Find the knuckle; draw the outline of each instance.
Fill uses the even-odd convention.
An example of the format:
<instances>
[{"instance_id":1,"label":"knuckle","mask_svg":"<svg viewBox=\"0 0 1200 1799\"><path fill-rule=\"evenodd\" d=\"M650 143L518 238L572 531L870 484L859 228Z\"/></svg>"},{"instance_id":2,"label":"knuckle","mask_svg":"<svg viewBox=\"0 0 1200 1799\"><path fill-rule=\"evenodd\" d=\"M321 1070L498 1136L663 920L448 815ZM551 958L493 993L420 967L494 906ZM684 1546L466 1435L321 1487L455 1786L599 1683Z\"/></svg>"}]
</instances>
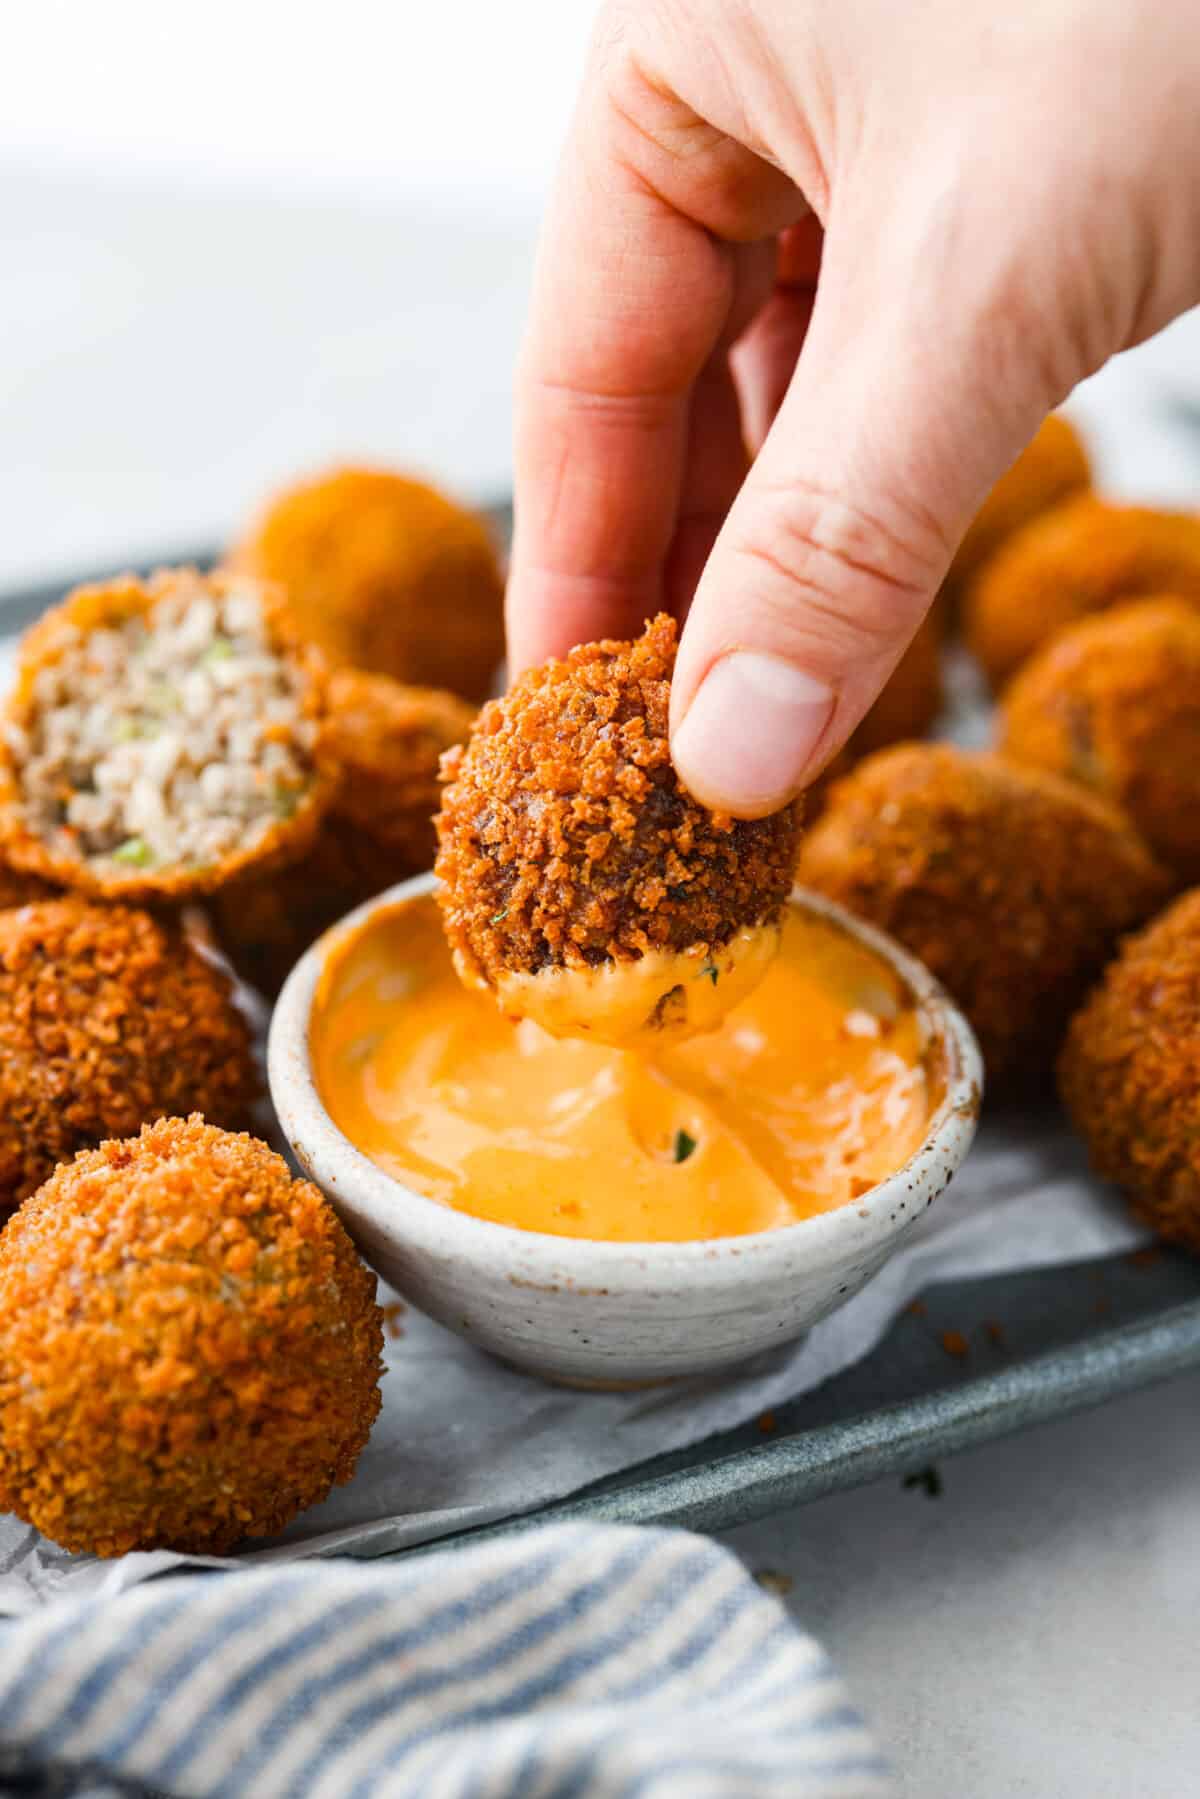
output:
<instances>
[{"instance_id":1,"label":"knuckle","mask_svg":"<svg viewBox=\"0 0 1200 1799\"><path fill-rule=\"evenodd\" d=\"M723 243L754 244L781 228L797 210L791 178L765 158L741 97L745 55L740 6L724 0L720 31L696 42L696 13L716 0L642 0L639 12L625 14L609 35L603 61L607 143L613 160L651 201L688 218Z\"/></svg>"},{"instance_id":2,"label":"knuckle","mask_svg":"<svg viewBox=\"0 0 1200 1799\"><path fill-rule=\"evenodd\" d=\"M817 638L838 652L872 660L889 655L898 638L910 634L926 609L947 556L944 534L915 508L862 507L816 484L793 482L764 489L745 527L737 532L729 547L752 568L755 609L767 612L782 637Z\"/></svg>"}]
</instances>

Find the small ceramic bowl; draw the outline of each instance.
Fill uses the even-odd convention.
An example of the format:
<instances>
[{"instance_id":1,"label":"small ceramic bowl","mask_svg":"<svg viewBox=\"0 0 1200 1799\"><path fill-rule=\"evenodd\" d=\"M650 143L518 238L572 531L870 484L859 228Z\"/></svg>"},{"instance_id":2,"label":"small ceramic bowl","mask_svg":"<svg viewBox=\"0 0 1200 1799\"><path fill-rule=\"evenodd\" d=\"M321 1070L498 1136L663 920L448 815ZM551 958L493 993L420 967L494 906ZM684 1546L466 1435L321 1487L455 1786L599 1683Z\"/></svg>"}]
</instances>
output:
<instances>
[{"instance_id":1,"label":"small ceramic bowl","mask_svg":"<svg viewBox=\"0 0 1200 1799\"><path fill-rule=\"evenodd\" d=\"M981 1095L982 1064L971 1029L928 971L887 938L822 898L798 890L791 902L833 923L873 950L899 975L916 1001L942 1077L942 1092L925 1143L901 1169L853 1203L779 1229L735 1237L679 1243L628 1244L568 1238L503 1226L454 1210L409 1189L359 1152L330 1119L313 1079L309 1050L310 1016L329 936L314 945L290 975L275 1009L268 1050L270 1088L281 1125L300 1162L331 1201L366 1258L413 1305L488 1351L530 1372L561 1382L608 1387L648 1383L717 1370L796 1338L858 1291L900 1245L961 1164L974 1134ZM429 875L404 883L363 906L345 922L356 924L403 899L431 892L435 882Z\"/></svg>"}]
</instances>

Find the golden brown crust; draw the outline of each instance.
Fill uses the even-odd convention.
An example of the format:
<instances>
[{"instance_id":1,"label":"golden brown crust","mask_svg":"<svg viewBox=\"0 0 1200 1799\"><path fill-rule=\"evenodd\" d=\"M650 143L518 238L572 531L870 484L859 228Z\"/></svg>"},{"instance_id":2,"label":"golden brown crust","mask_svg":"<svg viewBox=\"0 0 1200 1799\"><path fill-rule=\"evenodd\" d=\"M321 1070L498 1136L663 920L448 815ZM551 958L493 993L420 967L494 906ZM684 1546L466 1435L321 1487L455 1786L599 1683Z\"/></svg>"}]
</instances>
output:
<instances>
[{"instance_id":1,"label":"golden brown crust","mask_svg":"<svg viewBox=\"0 0 1200 1799\"><path fill-rule=\"evenodd\" d=\"M1037 1076L1049 1066L1070 1010L1121 932L1142 921L1167 894L1168 881L1122 816L1087 793L1053 777L944 745L905 745L872 757L834 788L826 813L805 837L797 878L890 932L932 969L962 1006L978 1035L990 1079Z\"/></svg>"},{"instance_id":2,"label":"golden brown crust","mask_svg":"<svg viewBox=\"0 0 1200 1799\"><path fill-rule=\"evenodd\" d=\"M1124 1187L1138 1216L1167 1239L1200 1254L1200 891L1191 891L1126 945L1073 1021L1059 1062L1059 1088L1070 1116L1086 1143L1094 1171Z\"/></svg>"},{"instance_id":3,"label":"golden brown crust","mask_svg":"<svg viewBox=\"0 0 1200 1799\"><path fill-rule=\"evenodd\" d=\"M634 643L587 644L522 676L508 695L483 707L466 747L446 757L447 784L438 821L440 896L450 945L490 983L504 972L535 972L547 966L590 967L610 959L635 959L650 950L725 943L740 927L775 918L790 888L800 822L799 802L765 819L747 822L712 813L681 788L670 762L667 712L677 640L675 621L660 614Z\"/></svg>"},{"instance_id":4,"label":"golden brown crust","mask_svg":"<svg viewBox=\"0 0 1200 1799\"><path fill-rule=\"evenodd\" d=\"M474 716L473 708L453 694L434 689L406 687L386 677L339 669L330 680L329 752L339 771L336 793L311 849L294 865L263 877L251 876L216 896L212 910L220 942L240 974L262 991L273 996L305 949L330 925L373 894L432 866L437 843L433 821L439 802L439 761L443 752L466 737Z\"/></svg>"},{"instance_id":5,"label":"golden brown crust","mask_svg":"<svg viewBox=\"0 0 1200 1799\"><path fill-rule=\"evenodd\" d=\"M335 809L339 821L362 834L373 836L412 872L431 868L436 846L434 819L440 795L439 763L443 753L469 736L476 709L453 693L429 688L405 686L388 678L349 670L336 673L331 684L331 747L340 773Z\"/></svg>"},{"instance_id":6,"label":"golden brown crust","mask_svg":"<svg viewBox=\"0 0 1200 1799\"><path fill-rule=\"evenodd\" d=\"M1200 520L1187 514L1108 503L1089 493L1058 507L1021 529L993 557L970 588L965 601L965 633L968 645L979 659L997 688L1061 627L1126 600L1171 592L1200 604Z\"/></svg>"},{"instance_id":7,"label":"golden brown crust","mask_svg":"<svg viewBox=\"0 0 1200 1799\"><path fill-rule=\"evenodd\" d=\"M1074 494L1091 486L1091 469L1086 449L1071 423L1060 414L1050 414L1028 446L994 486L967 531L952 564L946 587L953 594L960 595L988 561L1014 532Z\"/></svg>"},{"instance_id":8,"label":"golden brown crust","mask_svg":"<svg viewBox=\"0 0 1200 1799\"><path fill-rule=\"evenodd\" d=\"M0 909L18 907L41 900L54 897L56 890L47 883L34 876L22 873L0 862Z\"/></svg>"},{"instance_id":9,"label":"golden brown crust","mask_svg":"<svg viewBox=\"0 0 1200 1799\"><path fill-rule=\"evenodd\" d=\"M229 558L231 564L284 586L298 631L320 646L331 661L386 674L404 683L443 688L479 703L489 694L503 655L503 578L485 522L432 487L387 470L347 466L298 484L277 495Z\"/></svg>"},{"instance_id":10,"label":"golden brown crust","mask_svg":"<svg viewBox=\"0 0 1200 1799\"><path fill-rule=\"evenodd\" d=\"M378 1411L383 1326L371 1278L324 1198L261 1142L214 1129L197 1118L161 1120L130 1141L108 1142L58 1170L0 1237L0 1503L68 1549L108 1556L158 1547L196 1553L224 1553L245 1536L272 1534L351 1475Z\"/></svg>"},{"instance_id":11,"label":"golden brown crust","mask_svg":"<svg viewBox=\"0 0 1200 1799\"><path fill-rule=\"evenodd\" d=\"M1020 671L1006 690L1000 721L999 749L1012 760L1060 774L1122 806L1153 851L1185 881L1200 879L1200 609L1186 601L1168 597L1122 607L1064 630Z\"/></svg>"},{"instance_id":12,"label":"golden brown crust","mask_svg":"<svg viewBox=\"0 0 1200 1799\"><path fill-rule=\"evenodd\" d=\"M249 847L206 867L161 866L117 871L56 850L31 831L23 816L19 767L10 744L0 732L0 853L15 869L85 895L137 904L176 903L211 893L251 869L262 871L296 859L313 839L332 793L333 775L323 738L327 711L327 672L321 655L295 635L279 592L265 585L259 589L264 618L274 647L304 676L303 716L319 728L312 781L300 803ZM224 595L245 580L221 573L202 575L191 567L159 569L146 582L133 575L75 589L31 628L22 641L16 686L5 707L6 720L24 731L37 711L37 672L59 660L79 634L148 614L183 583L198 582L213 595Z\"/></svg>"},{"instance_id":13,"label":"golden brown crust","mask_svg":"<svg viewBox=\"0 0 1200 1799\"><path fill-rule=\"evenodd\" d=\"M0 1219L46 1179L57 1163L107 1137L131 1135L150 1119L172 1112L202 1110L216 1123L238 1127L246 1123L260 1087L246 1022L233 1003L230 979L172 927L125 907L99 907L71 897L0 912Z\"/></svg>"}]
</instances>

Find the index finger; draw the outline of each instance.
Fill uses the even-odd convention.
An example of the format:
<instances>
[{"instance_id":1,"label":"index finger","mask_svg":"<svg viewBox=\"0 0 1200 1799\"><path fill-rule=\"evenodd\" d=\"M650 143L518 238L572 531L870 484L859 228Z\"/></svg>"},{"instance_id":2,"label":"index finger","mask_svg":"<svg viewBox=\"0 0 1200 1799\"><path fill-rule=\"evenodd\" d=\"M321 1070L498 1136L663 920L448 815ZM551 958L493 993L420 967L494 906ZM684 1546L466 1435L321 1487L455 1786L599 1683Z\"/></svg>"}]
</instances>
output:
<instances>
[{"instance_id":1,"label":"index finger","mask_svg":"<svg viewBox=\"0 0 1200 1799\"><path fill-rule=\"evenodd\" d=\"M509 651L513 672L588 639L634 633L659 604L664 560L673 535L683 471L691 388L721 330L727 306L728 279L720 246L609 158L580 122L543 233L530 320L517 380L514 459L516 520L508 601Z\"/></svg>"},{"instance_id":2,"label":"index finger","mask_svg":"<svg viewBox=\"0 0 1200 1799\"><path fill-rule=\"evenodd\" d=\"M739 299L738 247L772 235L805 208L788 176L702 117L651 69L646 46L635 56L620 17L598 33L543 233L527 334L517 379L514 471L516 522L508 605L510 662L513 672L586 639L635 633L662 601L664 565L675 532L688 452L689 411L694 386L722 339Z\"/></svg>"}]
</instances>

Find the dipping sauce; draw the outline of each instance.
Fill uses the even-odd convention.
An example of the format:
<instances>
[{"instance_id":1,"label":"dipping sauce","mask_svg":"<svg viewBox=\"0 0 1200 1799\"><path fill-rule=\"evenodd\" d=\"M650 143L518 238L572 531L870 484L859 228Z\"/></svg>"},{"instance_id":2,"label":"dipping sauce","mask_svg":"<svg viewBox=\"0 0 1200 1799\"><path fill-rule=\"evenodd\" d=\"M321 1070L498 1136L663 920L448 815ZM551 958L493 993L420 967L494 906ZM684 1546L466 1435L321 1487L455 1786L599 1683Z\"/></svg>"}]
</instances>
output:
<instances>
[{"instance_id":1,"label":"dipping sauce","mask_svg":"<svg viewBox=\"0 0 1200 1799\"><path fill-rule=\"evenodd\" d=\"M728 943L714 949L702 944L683 951L651 950L636 960L610 960L591 968L550 966L536 973L510 972L498 977L494 996L511 1023L528 1018L557 1038L582 1038L621 1049L661 1049L669 1037L677 1042L712 1031L758 984L777 952L781 935L779 924L743 926ZM455 958L456 971L465 983L492 992L463 959Z\"/></svg>"},{"instance_id":2,"label":"dipping sauce","mask_svg":"<svg viewBox=\"0 0 1200 1799\"><path fill-rule=\"evenodd\" d=\"M550 1234L630 1242L695 1240L772 1229L851 1202L898 1169L923 1142L939 1094L937 1077L926 1065L923 1024L903 983L876 955L835 926L795 905L787 907L781 949L760 984L709 1034L640 1053L551 1037L532 1021L507 1022L490 997L465 988L454 972L435 901L426 895L388 908L333 945L312 1008L311 1041L315 1079L326 1109L347 1138L385 1171L422 1194L480 1218Z\"/></svg>"}]
</instances>

